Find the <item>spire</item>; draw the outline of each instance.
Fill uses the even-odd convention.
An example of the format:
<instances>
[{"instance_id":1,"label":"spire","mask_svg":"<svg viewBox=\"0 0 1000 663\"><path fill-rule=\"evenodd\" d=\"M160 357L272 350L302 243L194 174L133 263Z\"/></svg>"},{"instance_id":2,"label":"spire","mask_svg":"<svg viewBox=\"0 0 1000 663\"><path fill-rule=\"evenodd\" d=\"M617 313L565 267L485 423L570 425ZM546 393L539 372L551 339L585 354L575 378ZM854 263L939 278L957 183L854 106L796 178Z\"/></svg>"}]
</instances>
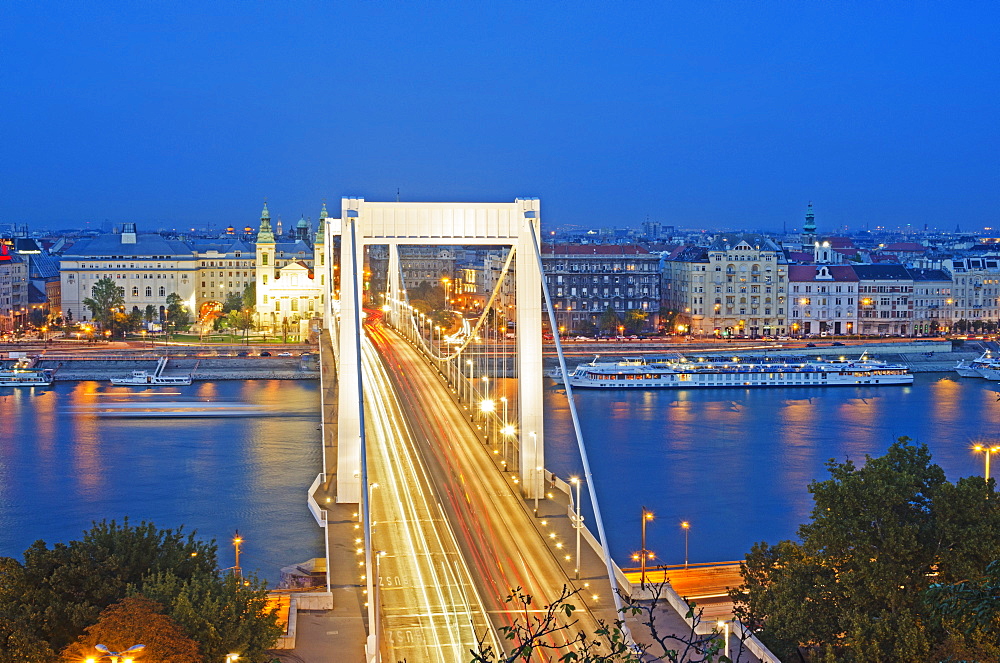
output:
<instances>
[{"instance_id":1,"label":"spire","mask_svg":"<svg viewBox=\"0 0 1000 663\"><path fill-rule=\"evenodd\" d=\"M324 201L319 217L319 225L315 235L314 245L323 245L325 242L325 233L326 221L328 218L328 213L325 201Z\"/></svg>"},{"instance_id":2,"label":"spire","mask_svg":"<svg viewBox=\"0 0 1000 663\"><path fill-rule=\"evenodd\" d=\"M804 233L809 234L815 234L816 230L815 217L811 200L807 207L803 229Z\"/></svg>"},{"instance_id":3,"label":"spire","mask_svg":"<svg viewBox=\"0 0 1000 663\"><path fill-rule=\"evenodd\" d=\"M261 214L260 227L257 238L257 243L274 243L275 239L270 224L270 215L265 201L263 210Z\"/></svg>"}]
</instances>

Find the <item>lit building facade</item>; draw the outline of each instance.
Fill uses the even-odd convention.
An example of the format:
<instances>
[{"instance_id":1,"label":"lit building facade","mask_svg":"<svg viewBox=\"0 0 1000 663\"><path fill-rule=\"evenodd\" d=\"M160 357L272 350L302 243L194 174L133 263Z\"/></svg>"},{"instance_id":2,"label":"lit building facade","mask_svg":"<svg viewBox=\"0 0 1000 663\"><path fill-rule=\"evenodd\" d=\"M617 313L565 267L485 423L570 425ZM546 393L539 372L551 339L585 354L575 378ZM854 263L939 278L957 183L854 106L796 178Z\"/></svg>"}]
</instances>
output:
<instances>
[{"instance_id":1,"label":"lit building facade","mask_svg":"<svg viewBox=\"0 0 1000 663\"><path fill-rule=\"evenodd\" d=\"M568 333L590 331L594 325L598 325L602 315L610 308L623 322L630 311L637 311L647 315L643 331L653 331L658 328L660 316L660 283L659 256L638 245L598 245L548 244L542 248L543 273L552 298L557 324Z\"/></svg>"}]
</instances>

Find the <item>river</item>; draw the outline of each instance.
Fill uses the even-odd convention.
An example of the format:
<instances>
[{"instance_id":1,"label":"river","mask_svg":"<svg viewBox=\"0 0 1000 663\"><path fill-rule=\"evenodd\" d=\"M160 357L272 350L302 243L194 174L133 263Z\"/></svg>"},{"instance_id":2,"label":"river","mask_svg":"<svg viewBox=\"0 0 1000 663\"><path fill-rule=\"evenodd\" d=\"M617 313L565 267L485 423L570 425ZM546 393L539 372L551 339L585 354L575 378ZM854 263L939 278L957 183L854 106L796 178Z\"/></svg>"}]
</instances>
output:
<instances>
[{"instance_id":1,"label":"river","mask_svg":"<svg viewBox=\"0 0 1000 663\"><path fill-rule=\"evenodd\" d=\"M18 557L34 540L69 541L100 518L150 520L162 527L184 526L220 543L220 564L233 564L230 538L237 528L244 538L242 566L275 583L281 567L324 554L321 532L306 509L306 490L320 468L317 382L307 381L228 381L149 390L123 400L113 394L128 391L92 382L60 383L48 390L0 389L0 555ZM810 513L809 481L826 478L825 462L831 458L863 462L865 454L880 455L899 435L925 442L950 479L983 472L983 458L969 450L975 440L996 438L1000 430L997 384L941 373L917 375L912 387L735 389L672 391L577 390L579 409L613 555L622 564L640 545L640 509L644 506L656 514L647 531L647 545L664 564L684 562L683 521L688 521L690 561L740 560L754 542L791 538ZM108 401L185 398L254 404L272 416L223 419L105 419L88 409ZM565 478L581 471L564 391L553 385L546 391L547 467Z\"/></svg>"},{"instance_id":2,"label":"river","mask_svg":"<svg viewBox=\"0 0 1000 663\"><path fill-rule=\"evenodd\" d=\"M51 544L78 538L93 520L129 518L133 521L150 520L160 527L184 527L220 543L219 560L223 567L235 563L230 539L237 528L244 540L240 565L275 584L281 567L323 555L322 533L306 508L306 491L320 468L318 383L314 381L260 381L197 382L193 387L130 389L94 382L58 383L51 389L0 388L0 555L18 557L37 538ZM92 410L107 402L164 402L181 399L250 404L271 416L184 419L121 419L96 416Z\"/></svg>"}]
</instances>

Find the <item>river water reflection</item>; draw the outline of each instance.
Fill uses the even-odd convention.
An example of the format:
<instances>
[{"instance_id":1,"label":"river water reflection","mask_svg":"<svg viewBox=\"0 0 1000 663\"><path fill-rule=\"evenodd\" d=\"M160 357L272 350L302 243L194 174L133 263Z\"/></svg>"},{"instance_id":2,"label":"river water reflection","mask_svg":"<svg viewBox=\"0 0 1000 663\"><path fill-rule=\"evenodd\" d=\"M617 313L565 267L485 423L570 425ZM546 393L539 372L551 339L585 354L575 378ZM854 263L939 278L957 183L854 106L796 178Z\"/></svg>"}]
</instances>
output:
<instances>
[{"instance_id":1,"label":"river water reflection","mask_svg":"<svg viewBox=\"0 0 1000 663\"><path fill-rule=\"evenodd\" d=\"M234 562L230 538L237 528L244 539L240 564L275 583L281 567L323 554L322 534L306 508L306 491L320 467L318 386L312 381L229 381L197 383L193 387L140 389L112 387L96 382L60 383L47 390L0 388L0 555L18 557L37 538L51 544L78 538L92 521L104 518L150 520L160 527L184 527L220 542L220 563L226 567ZM104 418L94 413L110 402L163 403L186 400L251 404L270 415L183 419L167 418Z\"/></svg>"},{"instance_id":2,"label":"river water reflection","mask_svg":"<svg viewBox=\"0 0 1000 663\"><path fill-rule=\"evenodd\" d=\"M578 407L614 559L624 563L640 545L640 512L644 505L657 516L647 529L647 545L662 563L684 563L684 535L680 522L690 521L690 561L740 560L755 542L795 538L797 526L808 519L813 504L806 488L811 480L829 478L824 463L831 458L863 463L865 454L882 455L895 438L906 436L925 443L950 480L983 472L983 458L969 451L973 440L1000 438L1000 410L996 383L959 378L953 373L918 374L912 386L868 388L864 387L629 391L623 390L577 390ZM564 390L553 386L547 391L547 467L564 477L581 472Z\"/></svg>"},{"instance_id":3,"label":"river water reflection","mask_svg":"<svg viewBox=\"0 0 1000 663\"><path fill-rule=\"evenodd\" d=\"M242 563L274 583L281 567L323 554L322 535L306 508L306 490L319 469L318 390L315 382L237 381L197 384L193 387L133 390L137 395L122 399L109 394L129 391L92 382L60 384L50 390L0 389L0 554L18 557L34 540L69 541L100 518L148 519L163 527L185 526L220 542L220 563L233 564L228 540L237 528L245 538ZM582 421L614 556L622 564L639 545L640 509L644 505L657 515L647 530L649 548L665 563L683 563L684 541L680 521L689 520L691 561L739 560L755 541L791 538L812 509L807 483L827 476L824 464L829 458L863 460L865 454L881 455L894 439L904 435L926 443L950 479L982 472L983 460L968 449L974 440L1000 438L1000 407L997 384L945 374L922 374L908 387L671 391L577 390ZM93 416L91 409L111 400L162 402L180 398L251 403L274 416L201 419L109 419ZM553 386L546 391L548 451L546 466L564 478L581 471L563 389Z\"/></svg>"}]
</instances>

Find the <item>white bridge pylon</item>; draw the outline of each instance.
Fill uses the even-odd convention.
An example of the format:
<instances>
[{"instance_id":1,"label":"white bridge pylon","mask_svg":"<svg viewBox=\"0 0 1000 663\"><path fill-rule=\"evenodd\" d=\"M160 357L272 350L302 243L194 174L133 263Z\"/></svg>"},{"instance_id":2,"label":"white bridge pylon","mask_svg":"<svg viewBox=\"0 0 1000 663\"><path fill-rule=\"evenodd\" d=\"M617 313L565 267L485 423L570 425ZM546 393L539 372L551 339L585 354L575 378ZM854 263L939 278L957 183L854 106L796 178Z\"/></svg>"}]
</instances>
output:
<instances>
[{"instance_id":1,"label":"white bridge pylon","mask_svg":"<svg viewBox=\"0 0 1000 663\"><path fill-rule=\"evenodd\" d=\"M360 503L364 497L362 463L362 423L360 381L361 363L357 345L360 333L357 298L362 291L365 246L387 244L389 251L388 278L392 294L399 293L399 245L452 245L511 246L516 260L515 277L518 437L531 443L519 444L518 465L525 498L544 497L544 474L536 469L544 467L542 327L542 276L537 252L540 245L540 207L538 198L520 198L511 203L372 202L361 198L342 198L341 221L330 220L327 227L328 234L341 236L339 307L331 273L327 275L327 328L339 328L339 370L337 502ZM328 252L335 249L330 236L326 244Z\"/></svg>"}]
</instances>

